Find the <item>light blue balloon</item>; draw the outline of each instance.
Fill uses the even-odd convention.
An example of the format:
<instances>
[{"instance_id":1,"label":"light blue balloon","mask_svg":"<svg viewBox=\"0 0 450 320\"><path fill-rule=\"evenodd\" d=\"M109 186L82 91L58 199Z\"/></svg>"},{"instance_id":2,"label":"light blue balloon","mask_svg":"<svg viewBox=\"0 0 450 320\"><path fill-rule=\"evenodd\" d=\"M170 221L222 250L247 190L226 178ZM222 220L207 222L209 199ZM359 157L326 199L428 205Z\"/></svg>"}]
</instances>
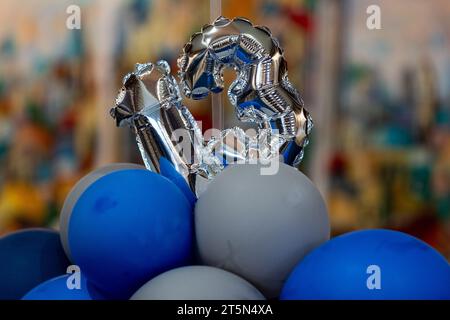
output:
<instances>
[{"instance_id":1,"label":"light blue balloon","mask_svg":"<svg viewBox=\"0 0 450 320\"><path fill-rule=\"evenodd\" d=\"M67 282L71 283L70 274L65 274L49 280L39 285L27 293L21 300L104 300L103 296L91 284L87 282L85 277L80 274L80 284L79 288L74 288L70 289Z\"/></svg>"},{"instance_id":2,"label":"light blue balloon","mask_svg":"<svg viewBox=\"0 0 450 320\"><path fill-rule=\"evenodd\" d=\"M287 280L282 291L281 298L285 300L302 299L407 299L450 299L450 267L446 259L431 247L420 240L404 233L387 230L365 230L349 233L332 239L310 253L299 263Z\"/></svg>"},{"instance_id":3,"label":"light blue balloon","mask_svg":"<svg viewBox=\"0 0 450 320\"><path fill-rule=\"evenodd\" d=\"M130 169L112 172L102 177L89 186L80 197L74 207L69 223L69 230L68 234L70 251L75 262L80 267L83 274L110 299L127 299L143 284L158 274L171 269L189 264L192 256L193 238L193 215L191 206L179 188L166 178L150 171Z\"/></svg>"}]
</instances>

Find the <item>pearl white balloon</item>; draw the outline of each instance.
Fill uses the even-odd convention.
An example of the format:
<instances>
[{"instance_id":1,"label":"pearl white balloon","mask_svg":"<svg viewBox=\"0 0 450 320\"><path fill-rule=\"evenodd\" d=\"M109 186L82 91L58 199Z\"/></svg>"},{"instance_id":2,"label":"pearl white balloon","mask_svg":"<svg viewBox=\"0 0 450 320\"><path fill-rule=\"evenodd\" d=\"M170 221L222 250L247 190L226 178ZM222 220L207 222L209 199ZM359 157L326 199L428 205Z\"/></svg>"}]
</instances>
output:
<instances>
[{"instance_id":1,"label":"pearl white balloon","mask_svg":"<svg viewBox=\"0 0 450 320\"><path fill-rule=\"evenodd\" d=\"M277 173L272 175L263 175L269 172L266 167L259 164L240 164L230 165L212 181L196 203L195 212L196 233L198 254L203 263L230 271L248 280L254 285L268 298L278 297L285 280L293 268L308 252L329 239L330 231L329 219L324 201L314 184L302 173L293 167L280 163Z\"/></svg>"},{"instance_id":2,"label":"pearl white balloon","mask_svg":"<svg viewBox=\"0 0 450 320\"><path fill-rule=\"evenodd\" d=\"M220 269L207 266L189 266L173 269L159 275L148 282L139 289L131 298L131 300L265 300L264 296L253 286L247 281L229 272Z\"/></svg>"},{"instance_id":3,"label":"pearl white balloon","mask_svg":"<svg viewBox=\"0 0 450 320\"><path fill-rule=\"evenodd\" d=\"M69 260L73 261L71 257L70 249L68 245L68 225L73 208L81 195L89 186L100 178L114 171L130 169L141 169L146 170L145 166L131 163L113 163L99 168L91 172L78 181L71 190L66 198L62 209L60 213L59 219L60 239L65 252Z\"/></svg>"}]
</instances>

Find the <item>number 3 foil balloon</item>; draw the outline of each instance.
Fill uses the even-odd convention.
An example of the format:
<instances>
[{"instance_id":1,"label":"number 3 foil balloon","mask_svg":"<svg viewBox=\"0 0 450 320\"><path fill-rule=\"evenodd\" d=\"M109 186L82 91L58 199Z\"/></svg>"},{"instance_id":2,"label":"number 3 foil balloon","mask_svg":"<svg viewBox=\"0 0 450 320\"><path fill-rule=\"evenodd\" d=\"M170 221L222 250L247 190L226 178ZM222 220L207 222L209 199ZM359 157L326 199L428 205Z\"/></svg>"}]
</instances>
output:
<instances>
[{"instance_id":1,"label":"number 3 foil balloon","mask_svg":"<svg viewBox=\"0 0 450 320\"><path fill-rule=\"evenodd\" d=\"M240 17L230 20L220 16L214 23L204 26L200 33L195 33L184 47L178 62L182 91L186 97L194 99L203 99L211 92L220 92L224 89L223 72L224 68L234 68L237 72L237 78L229 87L228 98L235 107L237 118L243 122L254 122L258 129L256 135L247 135L239 126L221 131L219 135L205 141L197 124L187 107L182 104L182 99L177 82L171 74L168 63L164 61L137 65L136 70L126 76L111 114L116 120L117 126L129 125L133 130L146 167L153 171L160 172L160 158L164 157L169 160L188 183L192 190L196 193L196 179L200 176L210 180L229 163L237 160L244 161L261 159L268 160L282 155L284 162L297 167L303 156L303 149L308 143L308 136L312 128L312 121L297 90L291 84L287 75L287 65L278 42L266 27L254 26L247 20Z\"/></svg>"},{"instance_id":2,"label":"number 3 foil balloon","mask_svg":"<svg viewBox=\"0 0 450 320\"><path fill-rule=\"evenodd\" d=\"M183 91L186 96L195 99L201 99L207 96L209 92L220 92L224 89L223 72L224 68L231 67L237 71L238 76L229 88L228 93L229 100L235 107L238 119L244 122L253 122L258 125L259 133L256 139L258 150L257 157L272 157L279 154L283 155L286 163L297 166L303 157L303 149L308 143L308 136L312 128L312 120L308 113L303 106L303 102L298 92L289 81L287 71L287 64L277 39L273 38L269 29L259 26L253 26L250 21L242 18L228 19L220 16L214 23L204 26L200 32L193 35L188 43L184 46L183 53L178 60L179 72ZM252 142L246 145L248 158L255 154L252 150ZM235 128L236 136L242 135Z\"/></svg>"}]
</instances>

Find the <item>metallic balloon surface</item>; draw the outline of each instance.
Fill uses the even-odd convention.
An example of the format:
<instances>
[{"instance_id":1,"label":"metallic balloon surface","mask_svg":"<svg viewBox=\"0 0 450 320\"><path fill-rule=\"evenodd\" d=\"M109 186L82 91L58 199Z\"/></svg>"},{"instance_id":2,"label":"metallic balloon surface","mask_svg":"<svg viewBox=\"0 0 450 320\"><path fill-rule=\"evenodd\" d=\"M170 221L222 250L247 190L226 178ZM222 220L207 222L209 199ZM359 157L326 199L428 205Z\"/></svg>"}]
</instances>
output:
<instances>
[{"instance_id":1,"label":"metallic balloon surface","mask_svg":"<svg viewBox=\"0 0 450 320\"><path fill-rule=\"evenodd\" d=\"M166 61L161 60L156 63L137 64L135 71L124 77L122 87L116 100L116 106L111 109L111 114L116 121L117 126L130 125L136 136L137 143L146 167L152 171L160 172L160 158L164 156L186 180L193 189L195 184L195 177L193 173L198 171L196 166L197 158L191 151L196 143L201 143L202 135L193 117L186 107L181 104L181 96L175 79L170 74L170 67ZM180 139L183 140L183 144L189 147L181 153L176 147Z\"/></svg>"},{"instance_id":2,"label":"metallic balloon surface","mask_svg":"<svg viewBox=\"0 0 450 320\"><path fill-rule=\"evenodd\" d=\"M247 281L231 273L224 270L207 266L187 266L168 271L154 278L141 287L131 298L131 300L265 300L264 296L253 286Z\"/></svg>"},{"instance_id":3,"label":"metallic balloon surface","mask_svg":"<svg viewBox=\"0 0 450 320\"><path fill-rule=\"evenodd\" d=\"M237 118L243 122L254 122L257 126L256 134L249 134L239 127L224 129L206 140L187 106L183 106L179 86L175 79L170 73L170 67L166 61L161 60L156 63L137 64L135 71L126 76L111 113L118 126L129 125L133 130L146 167L153 171L160 172L160 157L165 157L185 179L197 196L196 181L200 177L210 181L230 163L273 159L281 156L285 163L296 166L300 163L313 125L311 117L305 108L299 93L288 80L287 65L282 48L266 27L252 25L248 20L242 18L228 19L220 16L214 23L204 26L200 32L194 34L184 48L178 62L182 91L187 98L198 99L205 98L209 92L218 92L224 89L223 72L224 68L234 68L238 76L228 89L228 98L235 107Z\"/></svg>"},{"instance_id":4,"label":"metallic balloon surface","mask_svg":"<svg viewBox=\"0 0 450 320\"><path fill-rule=\"evenodd\" d=\"M326 206L319 192L309 179L299 171L280 162L277 174L264 175L263 165L231 164L214 179L196 203L195 214L195 228L198 254L202 262L208 265L225 269L238 275L252 283L268 298L273 298L278 296L286 278L294 267L308 252L329 239L330 227Z\"/></svg>"},{"instance_id":5,"label":"metallic balloon surface","mask_svg":"<svg viewBox=\"0 0 450 320\"><path fill-rule=\"evenodd\" d=\"M238 119L244 122L252 122L257 124L264 139L255 139L262 145L258 148L270 146L271 151L267 155L256 153L257 157L271 158L279 153L284 155L286 162L295 166L301 161L303 154L303 149L308 143L308 136L312 128L312 120L305 108L299 93L288 79L287 63L283 55L283 50L268 28L263 26L253 26L249 20L242 18L228 19L224 17L219 17L211 24L205 25L200 32L193 34L189 42L184 46L182 55L178 58L179 73L181 80L182 90L186 96L195 99L201 99L207 96L209 92L221 92L224 88L223 71L226 67L236 69L237 77L228 90L228 98L235 107ZM247 142L246 147L247 154L252 151L252 144ZM297 148L292 148L293 142Z\"/></svg>"}]
</instances>

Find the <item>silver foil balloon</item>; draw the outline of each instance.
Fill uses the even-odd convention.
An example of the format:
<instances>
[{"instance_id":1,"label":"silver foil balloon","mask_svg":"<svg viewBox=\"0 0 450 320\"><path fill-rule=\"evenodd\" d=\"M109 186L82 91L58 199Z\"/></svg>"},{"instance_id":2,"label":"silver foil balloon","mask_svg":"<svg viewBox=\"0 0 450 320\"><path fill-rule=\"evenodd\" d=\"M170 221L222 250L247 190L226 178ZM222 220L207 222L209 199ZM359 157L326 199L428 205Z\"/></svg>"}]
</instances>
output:
<instances>
[{"instance_id":1,"label":"silver foil balloon","mask_svg":"<svg viewBox=\"0 0 450 320\"><path fill-rule=\"evenodd\" d=\"M221 16L212 24L205 25L200 32L193 34L189 42L184 46L183 51L178 60L179 72L183 94L192 99L201 99L207 96L209 92L220 92L224 89L223 72L224 68L234 68L238 76L228 89L228 97L231 103L235 106L238 119L244 122L253 122L257 124L260 131L256 140L258 149L268 148L273 151L274 146L277 154L283 155L286 163L296 166L301 160L303 156L303 149L308 143L308 137L313 125L311 117L305 108L299 93L289 81L287 73L287 64L281 47L268 28L261 26L253 26L251 22L243 18L228 19ZM252 155L252 139L247 139L248 143L244 143L244 152L235 152L235 158ZM232 128L232 134L236 136L242 135L238 128ZM261 152L255 152L255 157L265 157ZM266 157L271 158L276 154L270 151ZM221 137L231 134L229 128ZM263 136L265 141L261 142Z\"/></svg>"},{"instance_id":2,"label":"silver foil balloon","mask_svg":"<svg viewBox=\"0 0 450 320\"><path fill-rule=\"evenodd\" d=\"M235 107L238 119L244 122L255 122L259 130L252 135L238 127L222 130L206 140L189 110L183 105L179 87L175 79L170 73L170 68L167 62L162 60L155 63L137 64L135 71L125 77L114 108L110 110L118 126L129 125L134 131L141 154L147 169L160 172L160 158L165 157L186 180L193 191L198 195L200 188L197 183L199 176L209 181L222 171L227 164L234 162L247 163L256 160L271 160L281 155L285 163L295 166L300 162L313 124L300 96L287 77L287 66L282 50L267 28L252 25L249 21L241 18L230 20L220 16L214 23L203 27L202 31L193 35L190 41L184 46L183 53L178 59L179 73L184 94L189 98L201 99L207 96L209 92L219 92L224 88L223 73L224 68L231 67L237 71L238 76L228 89L228 97Z\"/></svg>"},{"instance_id":3,"label":"silver foil balloon","mask_svg":"<svg viewBox=\"0 0 450 320\"><path fill-rule=\"evenodd\" d=\"M190 112L181 102L181 95L175 79L170 74L170 67L166 61L161 60L156 63L137 64L135 71L125 76L123 81L123 85L116 100L116 106L111 109L111 115L116 121L117 126L129 125L135 133L139 149L146 167L154 172L160 172L160 158L164 157L169 160L190 185L191 189L195 190L195 183L196 173L200 172L198 157L196 153L198 149L194 144L202 144L202 134ZM177 148L180 143L185 147L184 151Z\"/></svg>"}]
</instances>

